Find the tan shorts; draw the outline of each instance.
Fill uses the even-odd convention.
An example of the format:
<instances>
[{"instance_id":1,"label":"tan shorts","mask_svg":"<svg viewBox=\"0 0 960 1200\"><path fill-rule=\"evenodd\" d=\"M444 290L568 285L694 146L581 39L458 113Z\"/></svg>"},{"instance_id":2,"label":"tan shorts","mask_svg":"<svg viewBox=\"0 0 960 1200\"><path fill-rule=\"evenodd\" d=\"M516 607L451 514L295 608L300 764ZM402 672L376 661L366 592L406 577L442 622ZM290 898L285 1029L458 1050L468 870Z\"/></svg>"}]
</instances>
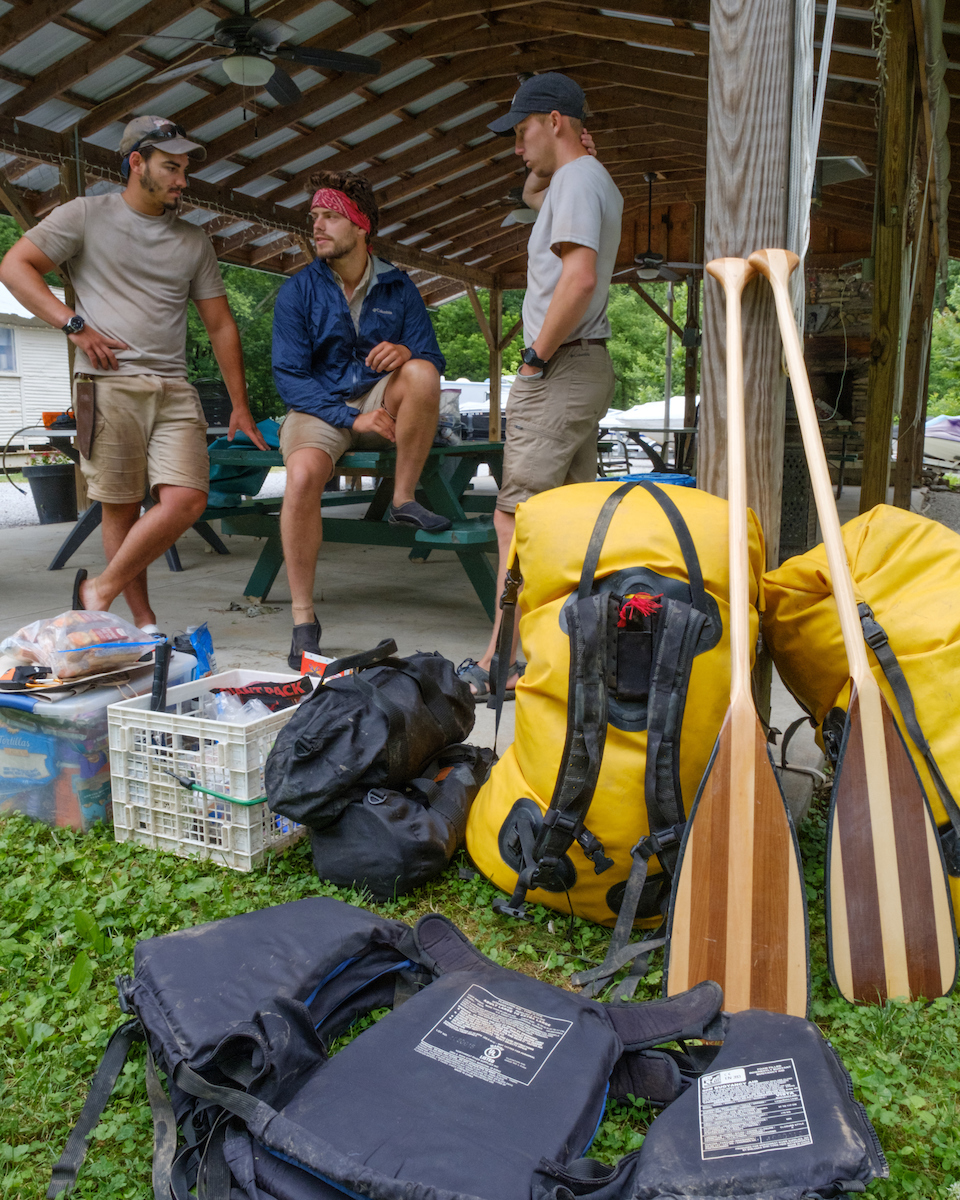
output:
<instances>
[{"instance_id":1,"label":"tan shorts","mask_svg":"<svg viewBox=\"0 0 960 1200\"><path fill-rule=\"evenodd\" d=\"M354 433L353 429L334 426L311 414L292 409L287 412L280 429L280 449L285 463L294 451L305 448L314 448L322 450L328 454L333 464L350 449L394 449L396 444L376 433ZM383 406L385 392L391 376L387 374L377 382L370 391L348 404L360 413L367 413Z\"/></svg>"},{"instance_id":2,"label":"tan shorts","mask_svg":"<svg viewBox=\"0 0 960 1200\"><path fill-rule=\"evenodd\" d=\"M561 485L596 480L598 423L613 402L615 378L607 348L582 342L560 348L549 361L543 377L526 378L518 373L509 393L502 482L496 502L497 510L513 513L517 505L532 496Z\"/></svg>"},{"instance_id":3,"label":"tan shorts","mask_svg":"<svg viewBox=\"0 0 960 1200\"><path fill-rule=\"evenodd\" d=\"M119 504L144 500L148 485L155 500L159 485L175 485L209 492L209 464L206 439L207 424L195 388L183 378L148 375L97 375L96 380L96 419L92 459L79 461L91 499Z\"/></svg>"}]
</instances>

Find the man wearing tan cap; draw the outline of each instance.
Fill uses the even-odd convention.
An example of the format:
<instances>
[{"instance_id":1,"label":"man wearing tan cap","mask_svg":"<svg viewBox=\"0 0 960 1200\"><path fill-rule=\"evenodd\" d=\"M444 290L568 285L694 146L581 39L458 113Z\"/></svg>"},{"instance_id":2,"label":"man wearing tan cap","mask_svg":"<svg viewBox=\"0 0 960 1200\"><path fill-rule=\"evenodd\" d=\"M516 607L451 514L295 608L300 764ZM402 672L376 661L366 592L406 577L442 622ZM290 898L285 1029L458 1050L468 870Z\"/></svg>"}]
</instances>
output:
<instances>
[{"instance_id":1,"label":"man wearing tan cap","mask_svg":"<svg viewBox=\"0 0 960 1200\"><path fill-rule=\"evenodd\" d=\"M193 300L206 328L233 405L229 437L239 430L266 449L249 411L240 339L227 300L212 244L201 228L178 218L190 162L205 158L203 146L187 139L184 129L161 117L141 116L127 124L120 145L125 191L78 198L59 207L12 246L0 265L0 281L35 315L62 330L75 346L75 409L95 395L92 449L80 460L90 497L103 505L102 539L109 566L97 578L80 569L74 585L73 607L105 611L122 591L137 625L154 633L157 621L147 595L147 566L168 549L205 509L209 474L205 421L196 391L188 382L185 356L188 300ZM58 301L42 277L61 264L76 293L76 312ZM148 486L156 504L140 516Z\"/></svg>"}]
</instances>

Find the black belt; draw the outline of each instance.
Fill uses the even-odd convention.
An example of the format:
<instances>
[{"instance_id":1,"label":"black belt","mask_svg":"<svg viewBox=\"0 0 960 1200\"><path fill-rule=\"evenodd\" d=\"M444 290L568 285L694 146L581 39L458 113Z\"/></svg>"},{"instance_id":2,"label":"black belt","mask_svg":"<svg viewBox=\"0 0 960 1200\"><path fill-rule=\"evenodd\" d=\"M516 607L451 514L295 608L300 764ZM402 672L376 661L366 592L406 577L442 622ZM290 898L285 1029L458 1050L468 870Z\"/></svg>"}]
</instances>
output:
<instances>
[{"instance_id":1,"label":"black belt","mask_svg":"<svg viewBox=\"0 0 960 1200\"><path fill-rule=\"evenodd\" d=\"M601 346L606 347L608 339L602 338L594 338L592 339L575 339L561 344L557 349L561 348L585 344L591 346Z\"/></svg>"}]
</instances>

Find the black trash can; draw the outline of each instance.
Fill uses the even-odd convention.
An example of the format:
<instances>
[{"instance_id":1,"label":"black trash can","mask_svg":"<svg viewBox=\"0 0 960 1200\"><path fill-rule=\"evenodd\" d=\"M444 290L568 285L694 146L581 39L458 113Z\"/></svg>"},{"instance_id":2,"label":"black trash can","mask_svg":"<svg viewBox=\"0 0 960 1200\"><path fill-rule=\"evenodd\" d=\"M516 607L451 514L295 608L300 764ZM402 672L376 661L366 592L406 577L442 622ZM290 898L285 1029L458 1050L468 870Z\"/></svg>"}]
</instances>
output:
<instances>
[{"instance_id":1,"label":"black trash can","mask_svg":"<svg viewBox=\"0 0 960 1200\"><path fill-rule=\"evenodd\" d=\"M75 479L75 469L72 462L23 467L23 474L29 483L38 512L41 524L76 522L78 515L78 510Z\"/></svg>"}]
</instances>

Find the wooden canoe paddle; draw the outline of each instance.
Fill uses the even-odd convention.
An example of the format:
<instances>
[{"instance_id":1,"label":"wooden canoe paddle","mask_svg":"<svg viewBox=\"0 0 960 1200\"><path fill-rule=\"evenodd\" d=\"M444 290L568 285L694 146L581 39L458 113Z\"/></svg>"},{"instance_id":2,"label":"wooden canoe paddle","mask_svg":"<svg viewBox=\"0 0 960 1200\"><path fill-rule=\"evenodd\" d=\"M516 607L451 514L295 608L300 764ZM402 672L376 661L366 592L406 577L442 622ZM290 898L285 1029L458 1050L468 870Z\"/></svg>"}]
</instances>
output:
<instances>
[{"instance_id":1,"label":"wooden canoe paddle","mask_svg":"<svg viewBox=\"0 0 960 1200\"><path fill-rule=\"evenodd\" d=\"M949 993L957 978L957 949L948 884L933 819L921 784L892 713L869 666L853 586L818 423L788 289L788 278L799 262L796 254L769 248L752 254L749 261L773 286L780 329L816 503L851 680L850 696L832 794L828 828L826 881L828 954L832 978L840 993L850 1001L876 1003L891 998L934 998Z\"/></svg>"},{"instance_id":2,"label":"wooden canoe paddle","mask_svg":"<svg viewBox=\"0 0 960 1200\"><path fill-rule=\"evenodd\" d=\"M716 745L689 819L679 858L669 916L666 973L668 995L675 995L708 978L722 984L726 1012L760 1008L805 1017L809 994L808 943L805 897L797 842L753 700L750 673L750 606L741 312L741 290L756 273L743 259L723 258L707 264L706 270L723 284L726 298L727 450L731 672L730 702Z\"/></svg>"}]
</instances>

